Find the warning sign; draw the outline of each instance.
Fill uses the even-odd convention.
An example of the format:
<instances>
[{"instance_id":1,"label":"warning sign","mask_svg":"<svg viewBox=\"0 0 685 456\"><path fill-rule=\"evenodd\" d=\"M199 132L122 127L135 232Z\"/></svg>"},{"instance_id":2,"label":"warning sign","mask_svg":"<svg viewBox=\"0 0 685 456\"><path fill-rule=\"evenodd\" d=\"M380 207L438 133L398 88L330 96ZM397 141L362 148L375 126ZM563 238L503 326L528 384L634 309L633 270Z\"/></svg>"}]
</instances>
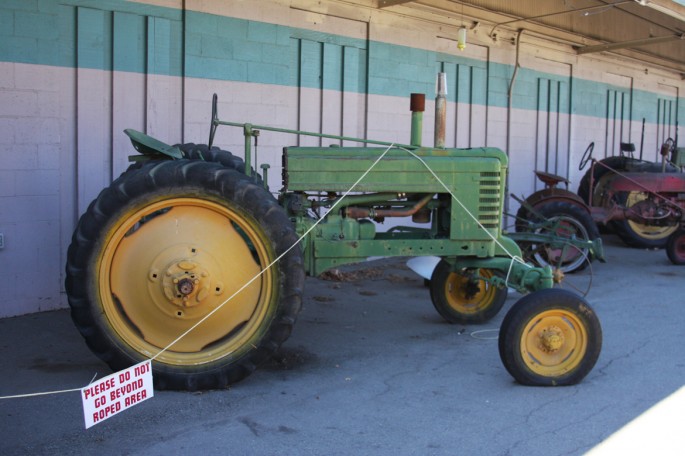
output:
<instances>
[{"instance_id":1,"label":"warning sign","mask_svg":"<svg viewBox=\"0 0 685 456\"><path fill-rule=\"evenodd\" d=\"M122 371L112 374L86 386L81 390L86 429L129 408L134 405L154 396L151 366L151 361L147 360Z\"/></svg>"}]
</instances>

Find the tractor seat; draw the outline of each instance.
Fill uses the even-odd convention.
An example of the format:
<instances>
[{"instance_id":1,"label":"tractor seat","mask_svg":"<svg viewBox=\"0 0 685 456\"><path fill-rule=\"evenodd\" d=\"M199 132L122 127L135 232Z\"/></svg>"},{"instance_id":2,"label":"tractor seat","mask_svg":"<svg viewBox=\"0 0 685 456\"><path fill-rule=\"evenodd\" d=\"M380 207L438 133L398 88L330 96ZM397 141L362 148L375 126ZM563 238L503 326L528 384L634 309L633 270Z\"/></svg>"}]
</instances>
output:
<instances>
[{"instance_id":1,"label":"tractor seat","mask_svg":"<svg viewBox=\"0 0 685 456\"><path fill-rule=\"evenodd\" d=\"M632 157L636 149L635 150L635 145L632 143L627 143L621 142L620 145L620 155L623 156L628 156Z\"/></svg>"},{"instance_id":2,"label":"tractor seat","mask_svg":"<svg viewBox=\"0 0 685 456\"><path fill-rule=\"evenodd\" d=\"M535 171L536 176L544 183L546 187L553 188L561 182L563 182L568 189L569 180L561 176L542 171Z\"/></svg>"}]
</instances>

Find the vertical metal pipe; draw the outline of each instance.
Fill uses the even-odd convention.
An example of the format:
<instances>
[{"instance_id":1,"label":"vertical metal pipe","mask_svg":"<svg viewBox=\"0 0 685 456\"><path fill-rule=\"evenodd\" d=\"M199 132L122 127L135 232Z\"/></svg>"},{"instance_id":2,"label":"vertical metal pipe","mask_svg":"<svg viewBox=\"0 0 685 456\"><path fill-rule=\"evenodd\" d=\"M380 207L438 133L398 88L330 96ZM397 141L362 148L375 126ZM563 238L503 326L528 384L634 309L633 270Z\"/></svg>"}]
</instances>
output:
<instances>
[{"instance_id":1,"label":"vertical metal pipe","mask_svg":"<svg viewBox=\"0 0 685 456\"><path fill-rule=\"evenodd\" d=\"M412 113L411 134L410 144L413 146L421 147L422 139L423 117L423 113L425 109L425 94L412 93L410 97L410 109Z\"/></svg>"},{"instance_id":2,"label":"vertical metal pipe","mask_svg":"<svg viewBox=\"0 0 685 456\"><path fill-rule=\"evenodd\" d=\"M645 123L646 119L644 117L642 120L641 139L640 147L640 151L639 158L641 162L643 158L644 134L645 134Z\"/></svg>"},{"instance_id":3,"label":"vertical metal pipe","mask_svg":"<svg viewBox=\"0 0 685 456\"><path fill-rule=\"evenodd\" d=\"M251 157L252 153L252 124L244 124L243 129L244 133L244 153L245 173L247 176L252 177L252 161Z\"/></svg>"},{"instance_id":4,"label":"vertical metal pipe","mask_svg":"<svg viewBox=\"0 0 685 456\"><path fill-rule=\"evenodd\" d=\"M437 74L435 108L434 143L435 148L445 148L446 124L446 109L447 101L446 97L447 93L446 84L446 73L442 72Z\"/></svg>"}]
</instances>

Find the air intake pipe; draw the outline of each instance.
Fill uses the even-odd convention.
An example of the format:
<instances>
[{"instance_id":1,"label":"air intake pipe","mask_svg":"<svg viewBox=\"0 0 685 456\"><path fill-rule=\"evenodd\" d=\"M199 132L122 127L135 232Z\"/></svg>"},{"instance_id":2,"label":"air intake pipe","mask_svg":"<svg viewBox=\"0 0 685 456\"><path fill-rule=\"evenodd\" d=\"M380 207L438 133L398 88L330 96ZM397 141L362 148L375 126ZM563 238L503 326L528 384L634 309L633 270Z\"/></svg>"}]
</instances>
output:
<instances>
[{"instance_id":1,"label":"air intake pipe","mask_svg":"<svg viewBox=\"0 0 685 456\"><path fill-rule=\"evenodd\" d=\"M446 73L440 72L437 77L436 86L435 111L434 140L434 147L444 149L445 147L446 123L447 92L446 85Z\"/></svg>"}]
</instances>

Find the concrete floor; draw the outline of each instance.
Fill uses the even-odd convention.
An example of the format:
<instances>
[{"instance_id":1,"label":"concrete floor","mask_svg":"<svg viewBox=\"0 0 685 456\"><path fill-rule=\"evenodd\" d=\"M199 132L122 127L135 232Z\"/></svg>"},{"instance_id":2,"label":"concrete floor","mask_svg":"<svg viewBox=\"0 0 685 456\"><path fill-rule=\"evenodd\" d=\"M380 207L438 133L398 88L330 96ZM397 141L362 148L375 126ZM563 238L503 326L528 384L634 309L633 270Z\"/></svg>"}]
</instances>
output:
<instances>
[{"instance_id":1,"label":"concrete floor","mask_svg":"<svg viewBox=\"0 0 685 456\"><path fill-rule=\"evenodd\" d=\"M359 278L341 282L307 278L303 309L290 339L284 344L277 358L242 382L227 390L191 393L156 391L154 397L85 431L79 392L0 400L0 454L103 454L347 455L352 454L437 455L576 455L588 452L632 420L685 385L685 357L682 349L685 336L685 267L672 266L664 252L629 249L612 236L605 236L608 264L593 264L593 285L588 297L603 324L604 346L597 365L580 385L560 388L531 388L515 384L500 362L497 347L497 329L506 311L521 296L512 292L502 312L492 321L480 326L446 325L433 308L424 282L399 259L365 263L354 268ZM78 388L112 371L89 352L65 310L0 320L0 396ZM662 438L666 453L685 448L683 432Z\"/></svg>"}]
</instances>

